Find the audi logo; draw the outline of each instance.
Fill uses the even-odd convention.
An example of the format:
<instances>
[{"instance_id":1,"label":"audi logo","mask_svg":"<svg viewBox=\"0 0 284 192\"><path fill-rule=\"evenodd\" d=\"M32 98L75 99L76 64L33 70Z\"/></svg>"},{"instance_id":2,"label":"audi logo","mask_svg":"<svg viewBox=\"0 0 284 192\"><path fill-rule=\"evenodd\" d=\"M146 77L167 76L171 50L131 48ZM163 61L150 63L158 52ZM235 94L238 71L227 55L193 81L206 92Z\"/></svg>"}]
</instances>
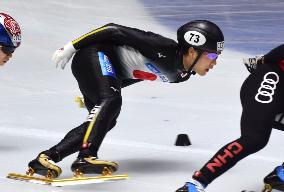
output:
<instances>
[{"instance_id":1,"label":"audi logo","mask_svg":"<svg viewBox=\"0 0 284 192\"><path fill-rule=\"evenodd\" d=\"M276 89L276 85L279 81L279 77L277 73L273 72L267 72L264 77L260 87L259 86L258 92L255 97L255 100L261 103L269 103L273 101L274 90Z\"/></svg>"}]
</instances>

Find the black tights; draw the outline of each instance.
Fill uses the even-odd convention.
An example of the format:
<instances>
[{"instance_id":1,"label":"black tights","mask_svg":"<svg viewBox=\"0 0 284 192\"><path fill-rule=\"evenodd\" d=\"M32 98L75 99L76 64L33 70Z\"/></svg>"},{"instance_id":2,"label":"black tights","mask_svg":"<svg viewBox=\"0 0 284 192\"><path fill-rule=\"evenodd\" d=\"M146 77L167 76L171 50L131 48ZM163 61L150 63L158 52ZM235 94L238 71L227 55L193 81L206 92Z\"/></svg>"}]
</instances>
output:
<instances>
[{"instance_id":1,"label":"black tights","mask_svg":"<svg viewBox=\"0 0 284 192\"><path fill-rule=\"evenodd\" d=\"M86 122L68 132L66 136L56 145L43 153L45 153L50 156L53 161L57 162L61 160L65 157L80 150L79 157L90 156L96 156L100 146L108 131L114 127L116 123L116 120L120 112L122 103L121 92L121 83L114 73L108 73L110 69L114 70L107 57L101 51L100 54L95 46L89 46L89 47L79 50L75 55L72 62L72 71L78 83L80 90L84 97L85 104L89 112L89 115ZM90 134L86 136L86 134L88 127L90 130ZM83 139L86 138L86 144L83 146Z\"/></svg>"}]
</instances>

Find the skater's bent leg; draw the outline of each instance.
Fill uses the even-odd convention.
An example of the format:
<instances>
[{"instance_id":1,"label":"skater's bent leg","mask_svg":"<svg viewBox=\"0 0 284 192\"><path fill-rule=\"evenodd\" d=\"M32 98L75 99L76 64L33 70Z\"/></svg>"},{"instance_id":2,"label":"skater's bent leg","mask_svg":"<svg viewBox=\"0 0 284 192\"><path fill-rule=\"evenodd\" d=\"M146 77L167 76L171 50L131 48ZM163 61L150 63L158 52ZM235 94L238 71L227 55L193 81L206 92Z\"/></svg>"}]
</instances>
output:
<instances>
[{"instance_id":1,"label":"skater's bent leg","mask_svg":"<svg viewBox=\"0 0 284 192\"><path fill-rule=\"evenodd\" d=\"M122 100L120 96L116 96L112 97L103 99L101 103L95 106L89 116L88 129L85 136L84 137L84 142L81 150L78 157L97 156L97 152L105 136L109 130L113 127L120 112L122 103Z\"/></svg>"},{"instance_id":2,"label":"skater's bent leg","mask_svg":"<svg viewBox=\"0 0 284 192\"><path fill-rule=\"evenodd\" d=\"M89 114L87 124L88 124L79 155L79 157L84 156L96 156L99 148L107 132L116 124L116 120L120 112L122 103L121 94L121 80L116 77L115 69L110 58L102 52L99 52L95 46L89 46L77 52L73 58L72 69L73 74L78 81L79 87L85 98ZM106 64L105 62L107 62L108 69L105 68ZM107 72L105 71L111 71L111 73Z\"/></svg>"},{"instance_id":3,"label":"skater's bent leg","mask_svg":"<svg viewBox=\"0 0 284 192\"><path fill-rule=\"evenodd\" d=\"M269 135L255 135L255 137L242 137L234 141L229 143L223 147L204 165L200 171L195 173L193 177L205 185L207 185L222 174L234 166L237 162L246 157L262 149L267 145L269 139Z\"/></svg>"},{"instance_id":4,"label":"skater's bent leg","mask_svg":"<svg viewBox=\"0 0 284 192\"><path fill-rule=\"evenodd\" d=\"M265 65L258 69L258 73L252 73L243 84L241 91L241 99L243 110L241 120L241 137L238 139L224 146L205 164L201 170L195 173L193 177L205 185L209 184L211 182L236 164L237 162L251 154L255 153L265 147L269 139L276 114L282 112L283 106L283 101L280 99L284 97L280 82L276 87L270 103L259 101L256 97L259 88L264 79L268 78L267 74L274 74L269 78L272 78L277 75L268 65ZM268 98L262 98L263 101Z\"/></svg>"},{"instance_id":5,"label":"skater's bent leg","mask_svg":"<svg viewBox=\"0 0 284 192\"><path fill-rule=\"evenodd\" d=\"M59 143L52 147L50 149L43 152L41 153L43 153L50 157L54 162L58 162L60 161L64 158L74 153L79 151L80 148L86 131L87 123L86 121L85 123L84 123L68 132L66 135Z\"/></svg>"}]
</instances>

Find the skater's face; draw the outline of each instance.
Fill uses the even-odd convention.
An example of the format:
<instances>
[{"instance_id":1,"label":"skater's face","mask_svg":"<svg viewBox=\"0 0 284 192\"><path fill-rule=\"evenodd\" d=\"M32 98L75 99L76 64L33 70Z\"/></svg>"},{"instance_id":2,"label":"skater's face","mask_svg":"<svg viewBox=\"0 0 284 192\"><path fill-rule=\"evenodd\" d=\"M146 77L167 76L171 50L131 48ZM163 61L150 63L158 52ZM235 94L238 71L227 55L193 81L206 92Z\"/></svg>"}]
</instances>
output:
<instances>
[{"instance_id":1,"label":"skater's face","mask_svg":"<svg viewBox=\"0 0 284 192\"><path fill-rule=\"evenodd\" d=\"M209 70L213 69L213 68L217 63L217 59L219 54L212 52L203 52L199 59L198 60L196 64L193 68L193 72L194 71L201 76L202 76L206 75Z\"/></svg>"},{"instance_id":2,"label":"skater's face","mask_svg":"<svg viewBox=\"0 0 284 192\"><path fill-rule=\"evenodd\" d=\"M15 48L11 47L7 47L0 45L0 66L1 66L5 65L12 56L13 52L14 52Z\"/></svg>"}]
</instances>

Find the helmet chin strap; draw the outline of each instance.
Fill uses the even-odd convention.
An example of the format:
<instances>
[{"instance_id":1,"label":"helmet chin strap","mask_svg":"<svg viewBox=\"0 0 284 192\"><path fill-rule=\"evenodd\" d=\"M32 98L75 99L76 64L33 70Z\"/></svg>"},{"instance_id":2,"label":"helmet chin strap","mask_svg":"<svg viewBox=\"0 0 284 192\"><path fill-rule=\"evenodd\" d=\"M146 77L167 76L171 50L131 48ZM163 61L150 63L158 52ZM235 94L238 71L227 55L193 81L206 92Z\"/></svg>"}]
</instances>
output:
<instances>
[{"instance_id":1,"label":"helmet chin strap","mask_svg":"<svg viewBox=\"0 0 284 192\"><path fill-rule=\"evenodd\" d=\"M189 76L194 75L197 73L191 69L193 69L193 67L194 67L201 56L202 55L202 51L197 49L196 50L198 54L194 62L193 63L187 71L189 74Z\"/></svg>"}]
</instances>

